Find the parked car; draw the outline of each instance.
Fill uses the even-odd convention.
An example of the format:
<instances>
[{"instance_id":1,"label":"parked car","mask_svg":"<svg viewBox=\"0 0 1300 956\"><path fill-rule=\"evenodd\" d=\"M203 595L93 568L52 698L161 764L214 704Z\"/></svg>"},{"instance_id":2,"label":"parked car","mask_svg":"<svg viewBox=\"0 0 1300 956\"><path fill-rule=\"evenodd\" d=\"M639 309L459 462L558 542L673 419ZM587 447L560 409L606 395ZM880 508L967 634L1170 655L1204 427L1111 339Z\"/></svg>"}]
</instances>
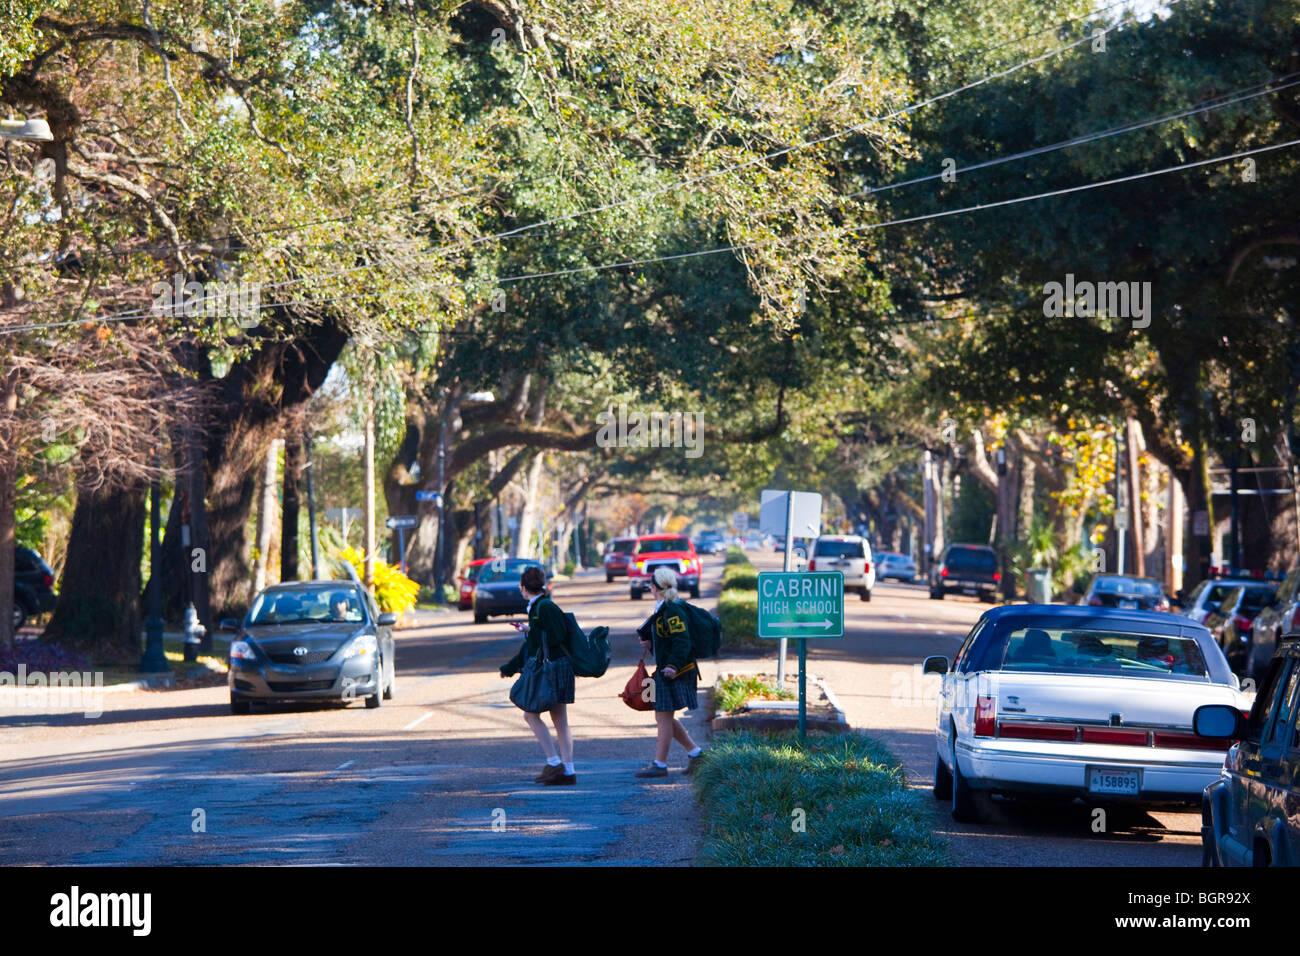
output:
<instances>
[{"instance_id":1,"label":"parked car","mask_svg":"<svg viewBox=\"0 0 1300 956\"><path fill-rule=\"evenodd\" d=\"M1235 674L1243 675L1251 653L1253 623L1260 610L1272 601L1275 589L1272 585L1254 584L1234 587L1222 601L1218 609L1205 618L1203 624L1213 635L1225 654Z\"/></svg>"},{"instance_id":2,"label":"parked car","mask_svg":"<svg viewBox=\"0 0 1300 956\"><path fill-rule=\"evenodd\" d=\"M14 633L24 625L29 617L52 610L56 601L56 596L53 589L54 579L52 570L36 551L17 545L14 550L14 588L13 627Z\"/></svg>"},{"instance_id":3,"label":"parked car","mask_svg":"<svg viewBox=\"0 0 1300 956\"><path fill-rule=\"evenodd\" d=\"M688 591L691 597L698 598L700 593L700 580L702 572L702 561L689 538L679 534L656 534L642 536L637 539L631 562L628 567L629 591L631 599L639 600L648 589L650 579L657 567L670 566L677 574L677 587Z\"/></svg>"},{"instance_id":4,"label":"parked car","mask_svg":"<svg viewBox=\"0 0 1300 956\"><path fill-rule=\"evenodd\" d=\"M1114 574L1098 574L1093 577L1084 596L1080 600L1080 604L1098 607L1113 607L1132 610L1170 611L1170 604L1163 591L1160 583L1154 579Z\"/></svg>"},{"instance_id":5,"label":"parked car","mask_svg":"<svg viewBox=\"0 0 1300 956\"><path fill-rule=\"evenodd\" d=\"M880 552L875 555L876 565L880 579L894 579L911 583L917 575L917 567L915 561L909 556L892 552Z\"/></svg>"},{"instance_id":6,"label":"parked car","mask_svg":"<svg viewBox=\"0 0 1300 956\"><path fill-rule=\"evenodd\" d=\"M951 665L946 657L926 658L923 671L943 674L935 730L937 748L934 796L951 801L952 816L960 822L979 822L988 795L1052 795L1096 801L1153 804L1194 802L1219 774L1227 744L1203 739L1193 732L1193 715L1199 706L1216 703L1241 709L1245 701L1220 649L1206 629L1181 617L1144 611L1091 606L1007 605L986 611L967 636Z\"/></svg>"},{"instance_id":7,"label":"parked car","mask_svg":"<svg viewBox=\"0 0 1300 956\"><path fill-rule=\"evenodd\" d=\"M807 564L807 571L841 571L844 576L844 594L856 589L862 601L869 601L875 584L876 574L869 547L862 537L854 535L822 535L814 542L812 555Z\"/></svg>"},{"instance_id":8,"label":"parked car","mask_svg":"<svg viewBox=\"0 0 1300 956\"><path fill-rule=\"evenodd\" d=\"M607 583L612 582L615 576L627 576L628 568L637 539L633 537L620 537L612 540L606 545L602 561L605 572Z\"/></svg>"},{"instance_id":9,"label":"parked car","mask_svg":"<svg viewBox=\"0 0 1300 956\"><path fill-rule=\"evenodd\" d=\"M1219 778L1209 783L1203 794L1201 831L1205 866L1300 866L1300 730L1297 726L1297 714L1300 710L1300 628L1289 631L1277 645L1248 716L1235 706L1208 703L1198 708L1193 721L1197 733L1218 743L1231 744Z\"/></svg>"},{"instance_id":10,"label":"parked car","mask_svg":"<svg viewBox=\"0 0 1300 956\"><path fill-rule=\"evenodd\" d=\"M984 545L962 544L953 544L944 549L940 560L931 569L929 582L930 598L942 600L948 593L963 593L977 596L983 601L991 603L996 601L997 589L1001 579L996 555L992 548Z\"/></svg>"},{"instance_id":11,"label":"parked car","mask_svg":"<svg viewBox=\"0 0 1300 956\"><path fill-rule=\"evenodd\" d=\"M463 611L472 609L473 603L473 596L477 581L477 577L483 566L491 562L492 558L472 560L462 572L459 578L459 586L458 609Z\"/></svg>"},{"instance_id":12,"label":"parked car","mask_svg":"<svg viewBox=\"0 0 1300 956\"><path fill-rule=\"evenodd\" d=\"M1199 583L1184 600L1180 613L1198 623L1203 623L1208 616L1218 609L1224 597L1235 587L1257 583L1247 578L1237 578L1217 579L1207 578Z\"/></svg>"},{"instance_id":13,"label":"parked car","mask_svg":"<svg viewBox=\"0 0 1300 956\"><path fill-rule=\"evenodd\" d=\"M352 700L364 697L368 709L380 706L395 691L395 649L391 631L397 616L380 612L371 595L356 581L317 581L286 582L266 588L258 595L242 623L232 619L222 620L222 630L233 633L228 681L232 714L248 714L253 701L292 700Z\"/></svg>"},{"instance_id":14,"label":"parked car","mask_svg":"<svg viewBox=\"0 0 1300 956\"><path fill-rule=\"evenodd\" d=\"M527 610L527 603L520 590L521 575L528 566L541 569L549 584L549 577L541 563L531 559L510 558L495 562L489 562L479 573L473 601L474 623L479 624L484 623L493 616L524 614Z\"/></svg>"},{"instance_id":15,"label":"parked car","mask_svg":"<svg viewBox=\"0 0 1300 956\"><path fill-rule=\"evenodd\" d=\"M1278 587L1271 603L1261 610L1254 620L1252 631L1251 652L1243 673L1259 684L1272 659L1282 636L1300 628L1300 566L1290 571Z\"/></svg>"}]
</instances>

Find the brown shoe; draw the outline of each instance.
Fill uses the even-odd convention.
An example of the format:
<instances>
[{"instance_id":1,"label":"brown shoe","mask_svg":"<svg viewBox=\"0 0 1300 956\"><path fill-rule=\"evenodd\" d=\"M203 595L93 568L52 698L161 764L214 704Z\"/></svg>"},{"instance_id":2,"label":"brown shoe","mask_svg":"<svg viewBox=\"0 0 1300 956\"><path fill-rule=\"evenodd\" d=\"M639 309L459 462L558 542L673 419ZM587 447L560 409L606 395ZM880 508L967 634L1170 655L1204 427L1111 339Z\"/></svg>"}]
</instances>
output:
<instances>
[{"instance_id":1,"label":"brown shoe","mask_svg":"<svg viewBox=\"0 0 1300 956\"><path fill-rule=\"evenodd\" d=\"M535 783L546 784L550 782L555 777L563 774L563 768L562 764L551 766L553 765L547 764L539 775L535 779Z\"/></svg>"},{"instance_id":2,"label":"brown shoe","mask_svg":"<svg viewBox=\"0 0 1300 956\"><path fill-rule=\"evenodd\" d=\"M544 782L545 785L576 785L577 778L576 774L567 775L562 773L551 777Z\"/></svg>"},{"instance_id":3,"label":"brown shoe","mask_svg":"<svg viewBox=\"0 0 1300 956\"><path fill-rule=\"evenodd\" d=\"M704 757L705 751L701 751L699 755L692 757L688 756L687 766L682 771L682 775L692 775L696 768Z\"/></svg>"},{"instance_id":4,"label":"brown shoe","mask_svg":"<svg viewBox=\"0 0 1300 956\"><path fill-rule=\"evenodd\" d=\"M638 778L655 778L668 776L668 771L667 767L660 767L652 762L641 770L636 772L634 776Z\"/></svg>"}]
</instances>

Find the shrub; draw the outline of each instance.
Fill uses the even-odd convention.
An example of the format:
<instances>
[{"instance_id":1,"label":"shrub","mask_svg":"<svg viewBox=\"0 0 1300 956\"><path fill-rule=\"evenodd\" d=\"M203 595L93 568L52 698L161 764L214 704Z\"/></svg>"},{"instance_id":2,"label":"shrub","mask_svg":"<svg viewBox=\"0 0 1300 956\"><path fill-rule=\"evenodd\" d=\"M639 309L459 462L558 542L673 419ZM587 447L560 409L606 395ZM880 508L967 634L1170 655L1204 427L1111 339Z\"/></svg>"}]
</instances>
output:
<instances>
[{"instance_id":1,"label":"shrub","mask_svg":"<svg viewBox=\"0 0 1300 956\"><path fill-rule=\"evenodd\" d=\"M376 559L374 566L374 597L382 612L401 613L415 606L420 590L419 585L400 571L398 567ZM364 554L350 547L341 552L340 556L354 567L359 578L364 579Z\"/></svg>"}]
</instances>

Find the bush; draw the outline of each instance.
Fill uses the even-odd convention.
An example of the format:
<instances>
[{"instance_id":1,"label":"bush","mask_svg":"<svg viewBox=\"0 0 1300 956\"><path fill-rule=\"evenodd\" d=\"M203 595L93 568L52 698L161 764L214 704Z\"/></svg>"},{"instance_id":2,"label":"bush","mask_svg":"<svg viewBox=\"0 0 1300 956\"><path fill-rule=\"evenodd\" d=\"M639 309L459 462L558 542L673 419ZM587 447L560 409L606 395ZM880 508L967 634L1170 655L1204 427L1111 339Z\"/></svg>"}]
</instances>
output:
<instances>
[{"instance_id":1,"label":"bush","mask_svg":"<svg viewBox=\"0 0 1300 956\"><path fill-rule=\"evenodd\" d=\"M25 665L28 672L41 672L46 673L68 671L91 671L89 661L81 654L57 644L23 640L14 642L13 646L0 646L0 672L15 674L19 664Z\"/></svg>"},{"instance_id":2,"label":"bush","mask_svg":"<svg viewBox=\"0 0 1300 956\"><path fill-rule=\"evenodd\" d=\"M792 735L721 734L716 739L693 779L704 816L705 836L700 862L713 866L787 866L942 865L947 862L944 848L931 831L924 795L909 788L902 768L885 746L858 734L812 736L802 742Z\"/></svg>"},{"instance_id":3,"label":"bush","mask_svg":"<svg viewBox=\"0 0 1300 956\"><path fill-rule=\"evenodd\" d=\"M761 646L757 636L757 572L741 550L733 547L729 549L718 604L718 618L722 622L723 647L750 647Z\"/></svg>"},{"instance_id":4,"label":"bush","mask_svg":"<svg viewBox=\"0 0 1300 956\"><path fill-rule=\"evenodd\" d=\"M786 700L795 698L795 694L787 689L781 688L757 675L735 675L715 683L714 690L716 709L720 712L728 712L741 708L749 699L758 698L768 700Z\"/></svg>"}]
</instances>

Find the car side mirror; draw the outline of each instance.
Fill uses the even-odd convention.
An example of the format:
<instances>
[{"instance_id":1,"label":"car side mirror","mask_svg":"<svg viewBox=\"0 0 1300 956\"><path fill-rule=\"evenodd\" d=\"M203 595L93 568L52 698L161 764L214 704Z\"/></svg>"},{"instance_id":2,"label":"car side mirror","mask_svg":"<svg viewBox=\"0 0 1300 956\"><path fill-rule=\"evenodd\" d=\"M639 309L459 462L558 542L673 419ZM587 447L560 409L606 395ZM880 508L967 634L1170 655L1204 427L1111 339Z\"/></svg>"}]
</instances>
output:
<instances>
[{"instance_id":1,"label":"car side mirror","mask_svg":"<svg viewBox=\"0 0 1300 956\"><path fill-rule=\"evenodd\" d=\"M923 674L946 674L950 666L949 660L943 656L932 656L925 658L923 664Z\"/></svg>"},{"instance_id":2,"label":"car side mirror","mask_svg":"<svg viewBox=\"0 0 1300 956\"><path fill-rule=\"evenodd\" d=\"M224 633L237 633L239 626L238 619L228 618L220 620L220 631Z\"/></svg>"},{"instance_id":3,"label":"car side mirror","mask_svg":"<svg viewBox=\"0 0 1300 956\"><path fill-rule=\"evenodd\" d=\"M397 622L397 614L389 612L385 612L378 615L377 624L380 626L394 626Z\"/></svg>"},{"instance_id":4,"label":"car side mirror","mask_svg":"<svg viewBox=\"0 0 1300 956\"><path fill-rule=\"evenodd\" d=\"M1193 729L1197 735L1210 738L1227 739L1243 739L1245 720L1240 711L1233 707L1226 705L1200 705L1194 712L1193 721Z\"/></svg>"}]
</instances>

